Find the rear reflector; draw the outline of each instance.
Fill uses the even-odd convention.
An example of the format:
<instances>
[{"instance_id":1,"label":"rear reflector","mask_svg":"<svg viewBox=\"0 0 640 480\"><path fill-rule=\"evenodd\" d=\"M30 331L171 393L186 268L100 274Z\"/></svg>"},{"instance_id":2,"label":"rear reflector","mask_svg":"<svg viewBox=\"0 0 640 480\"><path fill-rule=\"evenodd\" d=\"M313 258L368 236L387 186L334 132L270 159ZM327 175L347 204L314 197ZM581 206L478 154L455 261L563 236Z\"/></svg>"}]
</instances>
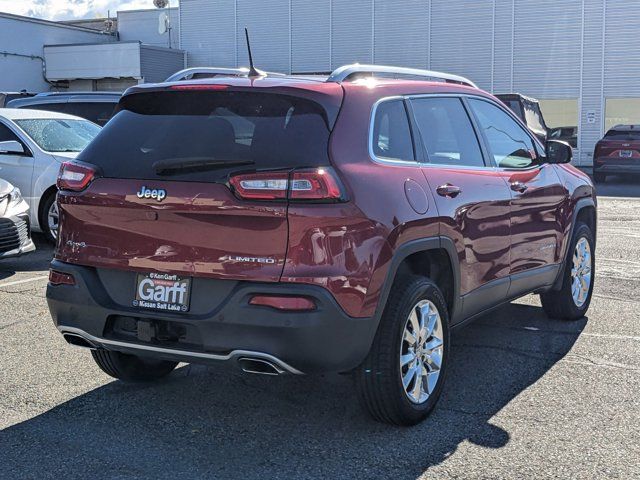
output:
<instances>
[{"instance_id":1,"label":"rear reflector","mask_svg":"<svg viewBox=\"0 0 640 480\"><path fill-rule=\"evenodd\" d=\"M316 305L314 301L306 297L279 296L261 295L257 295L252 297L249 303L252 305L261 306L265 306L280 310L297 311L307 311L316 309Z\"/></svg>"},{"instance_id":2,"label":"rear reflector","mask_svg":"<svg viewBox=\"0 0 640 480\"><path fill-rule=\"evenodd\" d=\"M50 270L49 275L49 283L53 285L75 285L75 279L73 275L61 272L54 270Z\"/></svg>"},{"instance_id":3,"label":"rear reflector","mask_svg":"<svg viewBox=\"0 0 640 480\"><path fill-rule=\"evenodd\" d=\"M293 201L339 201L344 199L344 194L336 175L332 168L323 168L295 170L291 174L276 172L265 172L250 174L243 174L232 177L230 182L238 196L244 199L261 200L284 200L288 198Z\"/></svg>"},{"instance_id":4,"label":"rear reflector","mask_svg":"<svg viewBox=\"0 0 640 480\"><path fill-rule=\"evenodd\" d=\"M89 166L73 162L65 162L61 165L57 181L57 186L59 190L78 191L82 191L88 186L95 177L97 171Z\"/></svg>"}]
</instances>

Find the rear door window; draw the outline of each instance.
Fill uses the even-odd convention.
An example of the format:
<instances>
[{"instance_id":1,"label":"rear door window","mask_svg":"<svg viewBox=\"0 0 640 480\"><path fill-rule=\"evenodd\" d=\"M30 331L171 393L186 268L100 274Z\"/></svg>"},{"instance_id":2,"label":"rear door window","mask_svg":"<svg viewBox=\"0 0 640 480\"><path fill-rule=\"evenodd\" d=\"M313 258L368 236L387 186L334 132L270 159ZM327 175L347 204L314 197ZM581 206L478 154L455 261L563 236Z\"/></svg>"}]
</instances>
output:
<instances>
[{"instance_id":1,"label":"rear door window","mask_svg":"<svg viewBox=\"0 0 640 480\"><path fill-rule=\"evenodd\" d=\"M380 103L376 109L374 121L372 145L373 154L378 158L393 160L414 161L415 158L411 133L407 112L403 100L391 100Z\"/></svg>"},{"instance_id":2,"label":"rear door window","mask_svg":"<svg viewBox=\"0 0 640 480\"><path fill-rule=\"evenodd\" d=\"M115 115L96 139L81 155L78 159L101 167L103 176L115 178L150 179L173 179L183 181L224 181L231 171L244 170L287 169L329 165L328 153L329 127L324 109L315 102L299 97L277 94L246 92L206 92L162 91L134 94L123 98Z\"/></svg>"},{"instance_id":3,"label":"rear door window","mask_svg":"<svg viewBox=\"0 0 640 480\"><path fill-rule=\"evenodd\" d=\"M459 98L419 98L410 100L417 125L426 151L427 162L433 164L484 167L485 165L481 149L476 135L467 112Z\"/></svg>"}]
</instances>

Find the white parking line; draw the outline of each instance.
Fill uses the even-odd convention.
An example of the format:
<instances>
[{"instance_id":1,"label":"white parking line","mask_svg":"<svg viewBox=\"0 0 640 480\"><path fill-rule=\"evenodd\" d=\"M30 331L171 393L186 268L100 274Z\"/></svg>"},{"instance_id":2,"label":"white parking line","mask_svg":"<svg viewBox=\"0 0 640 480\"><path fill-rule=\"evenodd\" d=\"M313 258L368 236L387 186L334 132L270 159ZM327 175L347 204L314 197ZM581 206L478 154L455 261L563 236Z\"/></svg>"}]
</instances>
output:
<instances>
[{"instance_id":1,"label":"white parking line","mask_svg":"<svg viewBox=\"0 0 640 480\"><path fill-rule=\"evenodd\" d=\"M26 279L13 281L12 282L0 283L0 288L6 287L23 284L41 280L48 279L48 275L44 275L42 276L34 277Z\"/></svg>"},{"instance_id":2,"label":"white parking line","mask_svg":"<svg viewBox=\"0 0 640 480\"><path fill-rule=\"evenodd\" d=\"M607 334L591 333L583 333L580 335L585 336L616 339L629 340L633 340L640 341L640 336L626 335Z\"/></svg>"}]
</instances>

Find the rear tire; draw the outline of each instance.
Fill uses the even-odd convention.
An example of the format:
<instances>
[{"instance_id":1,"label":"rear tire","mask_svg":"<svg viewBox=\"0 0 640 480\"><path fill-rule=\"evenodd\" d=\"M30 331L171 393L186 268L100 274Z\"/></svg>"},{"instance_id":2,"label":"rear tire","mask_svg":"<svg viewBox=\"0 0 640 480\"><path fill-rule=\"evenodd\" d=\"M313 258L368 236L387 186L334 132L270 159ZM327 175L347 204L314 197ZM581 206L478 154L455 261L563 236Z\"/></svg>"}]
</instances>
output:
<instances>
[{"instance_id":1,"label":"rear tire","mask_svg":"<svg viewBox=\"0 0 640 480\"><path fill-rule=\"evenodd\" d=\"M597 172L595 172L594 175L594 179L595 183L605 183L606 181L607 175L603 173Z\"/></svg>"},{"instance_id":2,"label":"rear tire","mask_svg":"<svg viewBox=\"0 0 640 480\"><path fill-rule=\"evenodd\" d=\"M92 350L91 352L94 360L101 370L110 376L123 381L133 383L154 381L166 376L174 370L178 363L169 361L153 359L106 350Z\"/></svg>"},{"instance_id":3,"label":"rear tire","mask_svg":"<svg viewBox=\"0 0 640 480\"><path fill-rule=\"evenodd\" d=\"M449 316L444 296L435 283L424 277L409 276L395 285L390 295L371 349L363 364L355 372L355 384L361 403L375 420L396 425L414 425L426 418L433 409L442 391L448 366L449 338ZM416 325L418 334L414 336Z\"/></svg>"},{"instance_id":4,"label":"rear tire","mask_svg":"<svg viewBox=\"0 0 640 480\"><path fill-rule=\"evenodd\" d=\"M46 195L42 200L42 206L40 212L40 217L39 219L40 227L47 241L51 244L55 245L57 239L58 227L58 212L56 202L57 191L55 190Z\"/></svg>"},{"instance_id":5,"label":"rear tire","mask_svg":"<svg viewBox=\"0 0 640 480\"><path fill-rule=\"evenodd\" d=\"M593 234L589 226L581 222L577 222L563 273L562 285L559 290L546 292L540 295L542 305L548 317L568 320L576 320L585 316L591 301L595 275L595 246ZM588 259L584 258L588 254Z\"/></svg>"}]
</instances>

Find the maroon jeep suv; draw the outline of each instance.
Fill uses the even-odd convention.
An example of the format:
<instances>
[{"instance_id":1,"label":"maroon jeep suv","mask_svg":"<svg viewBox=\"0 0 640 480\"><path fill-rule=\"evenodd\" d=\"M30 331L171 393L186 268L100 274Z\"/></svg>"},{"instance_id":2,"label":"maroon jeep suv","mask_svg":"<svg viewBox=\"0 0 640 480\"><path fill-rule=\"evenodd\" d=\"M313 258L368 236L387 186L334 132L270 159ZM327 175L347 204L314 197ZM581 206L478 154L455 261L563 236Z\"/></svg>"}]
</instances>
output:
<instances>
[{"instance_id":1,"label":"maroon jeep suv","mask_svg":"<svg viewBox=\"0 0 640 480\"><path fill-rule=\"evenodd\" d=\"M618 125L608 130L605 135L596 145L594 152L594 179L596 183L605 183L607 175L616 174L640 174L640 125Z\"/></svg>"},{"instance_id":2,"label":"maroon jeep suv","mask_svg":"<svg viewBox=\"0 0 640 480\"><path fill-rule=\"evenodd\" d=\"M121 99L115 116L76 161L63 164L59 178L60 233L46 294L55 325L70 344L90 348L95 361L107 374L125 381L148 381L168 375L179 362L228 362L248 372L272 375L347 372L353 376L362 403L377 420L406 425L420 421L432 410L441 392L449 363L451 330L504 303L530 293L538 293L549 316L569 320L583 317L589 305L593 286L597 199L588 177L570 165L571 147L559 141L542 144L503 104L462 77L435 72L355 64L337 69L327 78L245 74L220 75L210 78L132 87Z\"/></svg>"}]
</instances>

